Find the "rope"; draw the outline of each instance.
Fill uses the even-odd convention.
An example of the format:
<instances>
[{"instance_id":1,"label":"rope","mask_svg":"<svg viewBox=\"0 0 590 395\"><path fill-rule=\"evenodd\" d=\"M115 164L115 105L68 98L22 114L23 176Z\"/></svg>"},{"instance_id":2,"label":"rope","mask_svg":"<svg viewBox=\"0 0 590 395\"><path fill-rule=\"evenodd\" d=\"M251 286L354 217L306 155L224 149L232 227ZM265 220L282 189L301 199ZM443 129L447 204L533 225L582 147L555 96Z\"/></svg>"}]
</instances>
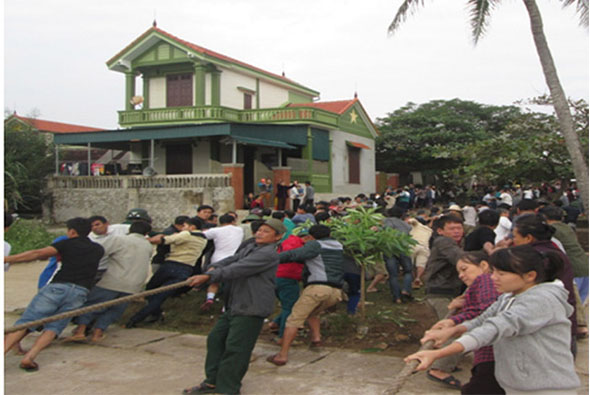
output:
<instances>
[{"instance_id":1,"label":"rope","mask_svg":"<svg viewBox=\"0 0 590 395\"><path fill-rule=\"evenodd\" d=\"M398 374L389 388L383 392L383 395L393 395L398 393L407 380L412 374L421 361L418 360L413 360L408 363L405 366ZM430 340L424 344L420 347L418 351L432 350L434 347L434 340ZM449 311L445 318L448 318L455 314L457 310L453 309L454 310Z\"/></svg>"},{"instance_id":2,"label":"rope","mask_svg":"<svg viewBox=\"0 0 590 395\"><path fill-rule=\"evenodd\" d=\"M184 287L189 285L189 280L180 282L131 295L130 295L104 302L73 310L37 320L7 328L4 331L5 334L43 325L52 322L85 314L94 311L103 309L137 299Z\"/></svg>"}]
</instances>

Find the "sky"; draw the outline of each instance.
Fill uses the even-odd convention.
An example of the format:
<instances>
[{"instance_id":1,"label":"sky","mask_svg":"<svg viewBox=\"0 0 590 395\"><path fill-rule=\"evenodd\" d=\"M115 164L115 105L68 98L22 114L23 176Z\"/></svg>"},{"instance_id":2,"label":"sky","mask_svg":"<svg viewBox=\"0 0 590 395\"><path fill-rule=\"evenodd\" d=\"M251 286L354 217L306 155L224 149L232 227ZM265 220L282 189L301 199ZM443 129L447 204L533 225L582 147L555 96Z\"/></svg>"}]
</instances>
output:
<instances>
[{"instance_id":1,"label":"sky","mask_svg":"<svg viewBox=\"0 0 590 395\"><path fill-rule=\"evenodd\" d=\"M41 119L112 129L117 128L117 111L124 109L124 74L107 70L105 62L148 29L156 18L158 27L185 40L277 74L284 71L287 77L320 92L322 101L351 99L355 92L371 118L375 120L411 102L421 104L432 100L457 98L492 105L509 105L516 101L548 93L533 41L527 13L521 0L505 0L492 11L487 33L477 45L473 44L465 0L424 0L424 6L408 18L394 36L388 36L387 29L402 0L301 0L294 2L271 0L174 0L166 2L154 0L4 0L4 108L25 115L36 112ZM564 89L569 98L589 100L589 52L588 29L579 26L574 7L563 9L558 0L537 0L544 19L545 33Z\"/></svg>"}]
</instances>

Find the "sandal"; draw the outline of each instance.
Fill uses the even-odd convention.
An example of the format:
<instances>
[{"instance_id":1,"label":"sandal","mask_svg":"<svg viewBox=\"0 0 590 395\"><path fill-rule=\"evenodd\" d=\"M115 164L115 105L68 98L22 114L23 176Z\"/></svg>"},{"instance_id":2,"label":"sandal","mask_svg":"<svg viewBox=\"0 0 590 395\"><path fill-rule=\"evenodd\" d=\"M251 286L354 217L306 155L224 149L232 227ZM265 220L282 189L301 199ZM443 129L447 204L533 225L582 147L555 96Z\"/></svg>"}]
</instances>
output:
<instances>
[{"instance_id":1,"label":"sandal","mask_svg":"<svg viewBox=\"0 0 590 395\"><path fill-rule=\"evenodd\" d=\"M192 387L184 389L181 394L187 395L194 394L198 394L215 393L215 387L211 387L203 381L202 383L197 386Z\"/></svg>"},{"instance_id":2,"label":"sandal","mask_svg":"<svg viewBox=\"0 0 590 395\"><path fill-rule=\"evenodd\" d=\"M320 339L319 341L311 341L310 345L309 346L310 349L319 348L323 346L323 343Z\"/></svg>"},{"instance_id":3,"label":"sandal","mask_svg":"<svg viewBox=\"0 0 590 395\"><path fill-rule=\"evenodd\" d=\"M287 361L278 361L275 359L278 354L274 354L267 357L266 360L267 361L277 366L282 366L286 365Z\"/></svg>"},{"instance_id":4,"label":"sandal","mask_svg":"<svg viewBox=\"0 0 590 395\"><path fill-rule=\"evenodd\" d=\"M37 363L33 361L30 365L26 365L22 363L19 366L19 368L27 372L35 372L39 370L39 366Z\"/></svg>"},{"instance_id":5,"label":"sandal","mask_svg":"<svg viewBox=\"0 0 590 395\"><path fill-rule=\"evenodd\" d=\"M447 386L452 388L460 390L461 388L461 382L452 375L450 375L444 379L441 379L433 375L429 372L426 373L427 378L431 380Z\"/></svg>"}]
</instances>

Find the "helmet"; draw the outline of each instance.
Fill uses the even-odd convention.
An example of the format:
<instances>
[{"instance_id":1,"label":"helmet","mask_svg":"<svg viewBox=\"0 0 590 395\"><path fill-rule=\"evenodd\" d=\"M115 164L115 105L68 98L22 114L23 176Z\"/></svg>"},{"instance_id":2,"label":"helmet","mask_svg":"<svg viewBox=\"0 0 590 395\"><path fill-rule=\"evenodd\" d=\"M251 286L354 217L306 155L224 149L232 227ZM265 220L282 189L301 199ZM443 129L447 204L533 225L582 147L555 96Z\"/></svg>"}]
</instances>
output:
<instances>
[{"instance_id":1,"label":"helmet","mask_svg":"<svg viewBox=\"0 0 590 395\"><path fill-rule=\"evenodd\" d=\"M147 210L139 208L134 208L128 212L127 217L126 215L126 220L142 220L151 223L152 221L151 217L148 214Z\"/></svg>"}]
</instances>

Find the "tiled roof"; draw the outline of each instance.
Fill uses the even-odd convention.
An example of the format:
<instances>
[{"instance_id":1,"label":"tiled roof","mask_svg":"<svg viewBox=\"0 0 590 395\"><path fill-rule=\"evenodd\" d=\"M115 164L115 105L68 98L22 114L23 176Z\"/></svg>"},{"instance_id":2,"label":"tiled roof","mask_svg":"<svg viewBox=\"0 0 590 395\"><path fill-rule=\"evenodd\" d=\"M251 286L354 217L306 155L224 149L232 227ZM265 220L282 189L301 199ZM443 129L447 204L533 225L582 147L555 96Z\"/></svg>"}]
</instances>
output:
<instances>
[{"instance_id":1,"label":"tiled roof","mask_svg":"<svg viewBox=\"0 0 590 395\"><path fill-rule=\"evenodd\" d=\"M15 114L13 116L18 119L28 124L35 129L43 132L60 133L92 132L102 131L106 129L103 129L64 123L44 120L19 116Z\"/></svg>"},{"instance_id":2,"label":"tiled roof","mask_svg":"<svg viewBox=\"0 0 590 395\"><path fill-rule=\"evenodd\" d=\"M317 108L334 113L338 114L342 114L348 110L352 105L358 101L356 97L355 99L338 101L324 102L298 103L292 103L287 106L290 107L310 107Z\"/></svg>"},{"instance_id":3,"label":"tiled roof","mask_svg":"<svg viewBox=\"0 0 590 395\"><path fill-rule=\"evenodd\" d=\"M235 59L216 52L179 38L155 26L149 29L113 57L106 62L109 64L139 42L151 32L157 32L181 44L186 46L199 53L221 60L237 64L252 70L257 71L282 80L291 84L302 86L302 85L281 75L275 74Z\"/></svg>"}]
</instances>

